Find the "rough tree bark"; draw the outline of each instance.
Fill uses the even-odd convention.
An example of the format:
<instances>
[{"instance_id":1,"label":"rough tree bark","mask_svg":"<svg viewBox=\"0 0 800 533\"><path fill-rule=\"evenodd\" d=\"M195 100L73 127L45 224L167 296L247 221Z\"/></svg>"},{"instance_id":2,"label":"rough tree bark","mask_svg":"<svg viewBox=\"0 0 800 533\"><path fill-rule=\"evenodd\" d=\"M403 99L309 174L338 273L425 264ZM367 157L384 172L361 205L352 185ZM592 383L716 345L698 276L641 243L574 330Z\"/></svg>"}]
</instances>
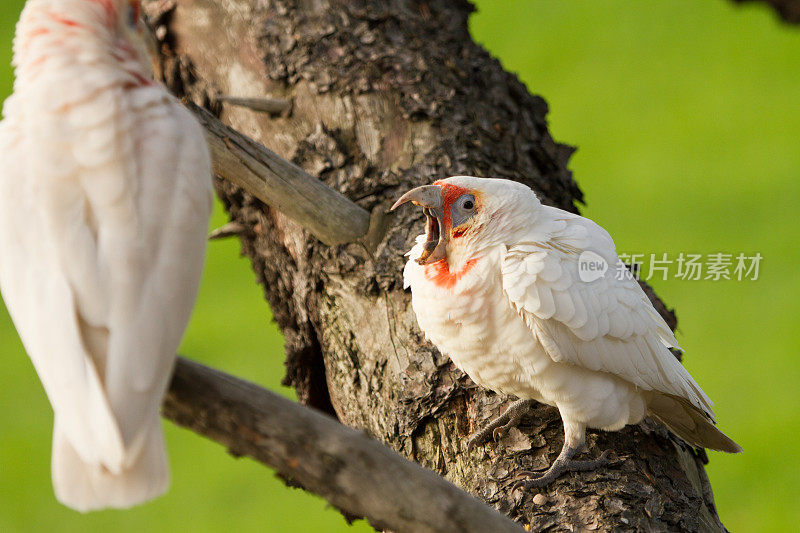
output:
<instances>
[{"instance_id":1,"label":"rough tree bark","mask_svg":"<svg viewBox=\"0 0 800 533\"><path fill-rule=\"evenodd\" d=\"M288 482L321 496L349 518L366 517L375 528L399 532L426 533L447 533L455 531L463 533L520 533L524 531L519 525L429 470L400 456L386 446L318 411L293 402L278 394L191 361L179 358L169 392L162 407L163 415L176 423L226 446L233 456L248 456L273 468Z\"/></svg>"},{"instance_id":2,"label":"rough tree bark","mask_svg":"<svg viewBox=\"0 0 800 533\"><path fill-rule=\"evenodd\" d=\"M451 175L468 174L515 179L531 185L546 202L575 212L582 195L566 166L573 148L553 141L546 126L547 105L470 39L466 24L472 7L464 0L150 0L145 7L162 45L164 78L172 90L210 109L228 123L319 178L379 218L403 190ZM573 530L578 529L721 530L701 454L697 454L650 421L617 433L589 432L589 456L611 448L620 460L602 471L566 475L539 494L510 491L519 470L545 467L557 454L564 438L557 410L539 405L517 430L468 454L461 449L468 434L500 412L511 399L481 390L422 338L402 284L403 255L422 228L422 213L411 208L388 220L385 233L375 247L356 243L327 247L278 211L268 207L233 184L217 180L217 189L233 220L240 224L243 252L249 256L286 341L286 383L294 387L303 403L330 413L349 426L360 428L533 529ZM276 116L225 103L219 96L288 98L292 108ZM671 325L676 319L658 302Z\"/></svg>"}]
</instances>

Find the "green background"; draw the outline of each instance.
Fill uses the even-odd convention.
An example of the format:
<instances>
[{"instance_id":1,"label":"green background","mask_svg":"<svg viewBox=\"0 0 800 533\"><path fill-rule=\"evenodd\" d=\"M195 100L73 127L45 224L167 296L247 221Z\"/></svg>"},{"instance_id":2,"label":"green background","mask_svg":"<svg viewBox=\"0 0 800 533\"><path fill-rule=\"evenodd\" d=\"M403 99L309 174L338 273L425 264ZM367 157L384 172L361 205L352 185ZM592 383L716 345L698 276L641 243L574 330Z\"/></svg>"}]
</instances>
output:
<instances>
[{"instance_id":1,"label":"green background","mask_svg":"<svg viewBox=\"0 0 800 533\"><path fill-rule=\"evenodd\" d=\"M557 139L580 147L570 165L587 198L585 213L609 230L621 252L638 253L761 253L764 258L757 281L653 281L660 295L679 311L678 339L686 350L686 365L714 401L721 427L744 447L746 453L736 456L712 453L709 471L723 522L733 531L778 531L795 522L800 506L800 446L798 297L800 169L800 29L783 25L762 5L734 6L725 0L621 1L494 1L480 1L471 22L472 34L551 106L550 128ZM165 531L185 528L195 531L354 531L320 499L283 486L270 471L250 461L232 459L217 445L165 422L174 481L166 497L127 512L109 511L84 516L59 506L53 498L48 472L52 412L4 309L0 308L0 384L0 531ZM283 373L282 341L247 262L239 257L236 241L212 242L199 301L181 352L291 396L279 383ZM11 91L11 38L22 0L3 0L0 10L0 99ZM217 208L213 224L223 224L226 216ZM354 530L369 530L361 521Z\"/></svg>"}]
</instances>

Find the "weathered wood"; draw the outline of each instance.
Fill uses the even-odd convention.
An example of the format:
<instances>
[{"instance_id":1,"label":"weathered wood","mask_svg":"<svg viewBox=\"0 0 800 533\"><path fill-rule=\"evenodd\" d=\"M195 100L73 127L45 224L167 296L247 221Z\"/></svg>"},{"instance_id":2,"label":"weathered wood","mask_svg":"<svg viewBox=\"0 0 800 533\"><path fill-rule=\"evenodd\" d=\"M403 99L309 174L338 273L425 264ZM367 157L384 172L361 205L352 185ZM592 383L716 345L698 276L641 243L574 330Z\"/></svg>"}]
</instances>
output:
<instances>
[{"instance_id":1,"label":"weathered wood","mask_svg":"<svg viewBox=\"0 0 800 533\"><path fill-rule=\"evenodd\" d=\"M225 95L216 96L216 100L231 105L243 107L257 111L272 114L280 114L289 111L291 107L291 102L285 99L269 98L253 98L237 97Z\"/></svg>"},{"instance_id":2,"label":"weathered wood","mask_svg":"<svg viewBox=\"0 0 800 533\"><path fill-rule=\"evenodd\" d=\"M239 235L247 228L238 222L230 222L211 231L208 237L209 240L220 240Z\"/></svg>"},{"instance_id":3,"label":"weathered wood","mask_svg":"<svg viewBox=\"0 0 800 533\"><path fill-rule=\"evenodd\" d=\"M341 424L333 418L250 383L180 357L162 409L164 416L227 447L234 455L250 457L274 469L286 479L322 497L352 518L366 517L374 527L399 532L479 533L494 532L522 533L522 529L512 521L427 469L409 461L379 442Z\"/></svg>"},{"instance_id":4,"label":"weathered wood","mask_svg":"<svg viewBox=\"0 0 800 533\"><path fill-rule=\"evenodd\" d=\"M370 214L337 191L329 187L297 166L287 161L263 146L224 124L204 109L190 103L189 107L205 128L207 141L211 150L214 173L242 188L298 223L327 245L334 245L358 241L365 237L369 229Z\"/></svg>"}]
</instances>

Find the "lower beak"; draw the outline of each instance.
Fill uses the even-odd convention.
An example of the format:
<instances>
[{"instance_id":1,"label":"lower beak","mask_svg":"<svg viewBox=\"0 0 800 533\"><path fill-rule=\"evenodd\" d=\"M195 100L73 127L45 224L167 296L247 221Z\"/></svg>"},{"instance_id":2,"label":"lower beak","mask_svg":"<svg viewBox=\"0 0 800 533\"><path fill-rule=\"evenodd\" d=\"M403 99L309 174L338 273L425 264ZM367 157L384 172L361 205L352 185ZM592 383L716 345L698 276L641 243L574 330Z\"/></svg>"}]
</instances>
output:
<instances>
[{"instance_id":1,"label":"lower beak","mask_svg":"<svg viewBox=\"0 0 800 533\"><path fill-rule=\"evenodd\" d=\"M443 201L441 188L434 185L428 185L413 189L404 194L391 208L393 210L406 203L410 202L423 208L423 212L426 216L426 240L422 254L416 261L420 264L424 265L436 262L446 258L446 249L449 237L443 222Z\"/></svg>"}]
</instances>

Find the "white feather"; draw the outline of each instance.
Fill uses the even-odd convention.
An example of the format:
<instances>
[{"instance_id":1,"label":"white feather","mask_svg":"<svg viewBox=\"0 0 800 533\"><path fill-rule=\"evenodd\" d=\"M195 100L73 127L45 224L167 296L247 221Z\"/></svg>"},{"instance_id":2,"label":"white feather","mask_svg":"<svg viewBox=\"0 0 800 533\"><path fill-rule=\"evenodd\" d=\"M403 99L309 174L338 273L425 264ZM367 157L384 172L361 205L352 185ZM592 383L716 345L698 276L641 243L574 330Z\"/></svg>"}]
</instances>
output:
<instances>
[{"instance_id":1,"label":"white feather","mask_svg":"<svg viewBox=\"0 0 800 533\"><path fill-rule=\"evenodd\" d=\"M556 338L566 362L613 374L648 390L654 390L687 398L698 408L712 416L710 399L703 393L688 373L663 344L652 342L667 337L668 326L655 311L638 283L631 276L620 276L617 267L619 261L607 232L588 219L546 206L541 208L540 219L555 218L567 222L562 232L551 233L550 239L567 246L549 247L545 258L538 259L547 265L542 272L561 272L558 279L541 276L516 277L514 293L506 291L510 301L523 314L530 314L533 322L543 321L543 331ZM564 301L563 297L556 300L548 299L544 304L530 305L537 298L541 302L556 282L565 287L571 302L586 309L587 315L585 324L570 319L558 320L559 311L550 304ZM574 265L583 251L592 251L605 259L610 266L603 276L593 281L581 281L575 268L553 268L550 264ZM512 265L525 263L528 270L531 258L516 245L509 252L503 269L504 277L516 275ZM523 295L519 286L528 283ZM620 305L626 310L621 313L615 310ZM670 333L669 342L677 343ZM564 351L564 344L574 347ZM524 236L515 237L527 243Z\"/></svg>"},{"instance_id":2,"label":"white feather","mask_svg":"<svg viewBox=\"0 0 800 533\"><path fill-rule=\"evenodd\" d=\"M412 290L412 305L425 336L480 386L557 406L567 427L593 427L612 431L640 421L652 405L658 418L691 442L733 452L740 449L704 418L712 416L710 400L666 347L678 347L673 334L616 255L614 244L607 232L588 219L551 207L542 206L531 190L515 182L460 176L437 182L468 189L480 205L472 225L482 229L448 241L448 265L456 270L448 283L442 283L434 267L417 264L426 236L418 237L404 270L404 284ZM581 252L591 252L604 260L609 267L598 280L581 281L578 262ZM572 447L582 442L583 431L567 432ZM683 400L694 406L686 410ZM687 417L695 422L680 424Z\"/></svg>"},{"instance_id":3,"label":"white feather","mask_svg":"<svg viewBox=\"0 0 800 533\"><path fill-rule=\"evenodd\" d=\"M148 69L134 56L121 61L111 53L118 39L135 38L116 25L106 27L108 13L100 2L31 0L25 8L15 40L16 92L6 103L0 130L0 258L0 290L25 347L39 375L55 413L53 480L59 500L79 510L131 506L166 491L168 474L158 411L193 304L201 273L212 197L209 155L200 126L162 86L144 82ZM69 29L57 21L66 19L77 23ZM131 41L134 55L139 43Z\"/></svg>"}]
</instances>

